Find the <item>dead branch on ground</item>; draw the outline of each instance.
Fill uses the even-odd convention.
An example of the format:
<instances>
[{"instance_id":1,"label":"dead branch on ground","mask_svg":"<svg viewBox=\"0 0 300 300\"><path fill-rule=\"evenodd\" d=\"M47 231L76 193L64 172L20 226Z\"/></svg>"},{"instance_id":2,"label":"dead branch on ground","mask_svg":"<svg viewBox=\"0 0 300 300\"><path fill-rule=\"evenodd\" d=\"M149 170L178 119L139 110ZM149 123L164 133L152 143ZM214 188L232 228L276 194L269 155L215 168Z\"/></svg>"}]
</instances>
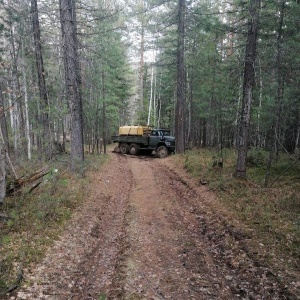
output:
<instances>
[{"instance_id":1,"label":"dead branch on ground","mask_svg":"<svg viewBox=\"0 0 300 300\"><path fill-rule=\"evenodd\" d=\"M50 173L51 170L47 167L44 168L39 170L30 175L21 177L22 178L14 179L13 182L8 183L6 190L6 195L8 195L20 189L24 186L35 182L36 181L49 173ZM35 187L30 189L30 192L40 184L41 182L37 184L34 186Z\"/></svg>"}]
</instances>

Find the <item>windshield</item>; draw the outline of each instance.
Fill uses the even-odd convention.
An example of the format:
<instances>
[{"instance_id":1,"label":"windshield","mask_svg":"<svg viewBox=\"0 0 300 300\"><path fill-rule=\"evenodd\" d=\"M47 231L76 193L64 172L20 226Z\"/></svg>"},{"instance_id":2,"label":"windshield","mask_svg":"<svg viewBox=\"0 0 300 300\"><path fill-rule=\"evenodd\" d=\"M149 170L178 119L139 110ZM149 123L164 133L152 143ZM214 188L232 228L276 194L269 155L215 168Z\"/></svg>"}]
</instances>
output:
<instances>
[{"instance_id":1,"label":"windshield","mask_svg":"<svg viewBox=\"0 0 300 300\"><path fill-rule=\"evenodd\" d=\"M170 136L170 131L168 130L152 130L151 135L152 136Z\"/></svg>"},{"instance_id":2,"label":"windshield","mask_svg":"<svg viewBox=\"0 0 300 300\"><path fill-rule=\"evenodd\" d=\"M170 136L170 131L167 131L165 130L160 132L162 132L162 135L166 136Z\"/></svg>"}]
</instances>

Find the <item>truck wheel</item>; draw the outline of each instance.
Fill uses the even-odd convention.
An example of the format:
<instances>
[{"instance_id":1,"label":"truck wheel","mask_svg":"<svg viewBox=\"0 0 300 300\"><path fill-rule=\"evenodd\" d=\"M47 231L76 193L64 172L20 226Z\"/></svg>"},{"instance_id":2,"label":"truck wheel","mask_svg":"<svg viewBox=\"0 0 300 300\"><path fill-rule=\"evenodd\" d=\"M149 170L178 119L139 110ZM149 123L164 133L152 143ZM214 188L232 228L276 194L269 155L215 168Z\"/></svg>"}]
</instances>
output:
<instances>
[{"instance_id":1,"label":"truck wheel","mask_svg":"<svg viewBox=\"0 0 300 300\"><path fill-rule=\"evenodd\" d=\"M120 146L120 151L122 154L126 154L129 153L129 147L126 143L122 143Z\"/></svg>"},{"instance_id":2,"label":"truck wheel","mask_svg":"<svg viewBox=\"0 0 300 300\"><path fill-rule=\"evenodd\" d=\"M163 145L161 147L160 145L157 149L157 156L160 158L164 158L168 156L169 152L167 147Z\"/></svg>"},{"instance_id":3,"label":"truck wheel","mask_svg":"<svg viewBox=\"0 0 300 300\"><path fill-rule=\"evenodd\" d=\"M129 148L129 153L132 155L137 155L139 152L139 148L137 144L134 143L130 145Z\"/></svg>"}]
</instances>

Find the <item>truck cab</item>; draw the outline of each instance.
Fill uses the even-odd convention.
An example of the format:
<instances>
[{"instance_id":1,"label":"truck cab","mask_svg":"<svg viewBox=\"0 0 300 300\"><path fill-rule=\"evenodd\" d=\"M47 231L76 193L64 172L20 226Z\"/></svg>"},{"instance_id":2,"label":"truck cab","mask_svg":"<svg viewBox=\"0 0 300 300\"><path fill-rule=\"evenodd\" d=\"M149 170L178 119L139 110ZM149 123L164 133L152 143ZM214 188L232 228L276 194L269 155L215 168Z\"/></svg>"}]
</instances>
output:
<instances>
[{"instance_id":1,"label":"truck cab","mask_svg":"<svg viewBox=\"0 0 300 300\"><path fill-rule=\"evenodd\" d=\"M175 137L171 135L169 130L161 129L152 129L150 134L149 141L149 148L155 150L156 150L157 154L159 157L164 156L164 157L171 153L175 151Z\"/></svg>"}]
</instances>

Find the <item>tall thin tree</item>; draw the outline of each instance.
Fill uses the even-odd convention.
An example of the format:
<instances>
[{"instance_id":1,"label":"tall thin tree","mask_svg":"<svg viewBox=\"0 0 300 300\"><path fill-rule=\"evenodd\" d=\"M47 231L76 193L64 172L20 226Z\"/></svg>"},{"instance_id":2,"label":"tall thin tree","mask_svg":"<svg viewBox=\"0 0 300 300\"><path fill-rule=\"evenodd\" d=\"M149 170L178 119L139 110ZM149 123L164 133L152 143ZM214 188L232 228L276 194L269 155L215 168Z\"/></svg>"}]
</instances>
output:
<instances>
[{"instance_id":1,"label":"tall thin tree","mask_svg":"<svg viewBox=\"0 0 300 300\"><path fill-rule=\"evenodd\" d=\"M81 171L81 167L84 160L83 126L82 107L81 80L79 65L78 45L75 6L75 0L60 0L60 16L62 36L62 41L65 75L67 98L69 102L69 108L71 116L71 167L72 171Z\"/></svg>"},{"instance_id":2,"label":"tall thin tree","mask_svg":"<svg viewBox=\"0 0 300 300\"><path fill-rule=\"evenodd\" d=\"M245 52L244 67L244 72L242 105L239 126L239 130L237 138L237 145L238 155L235 175L236 177L246 179L246 162L248 147L249 134L250 122L251 110L251 106L253 95L253 89L255 82L255 69L256 51L259 20L260 4L260 0L250 0L249 14L248 27L247 40Z\"/></svg>"},{"instance_id":3,"label":"tall thin tree","mask_svg":"<svg viewBox=\"0 0 300 300\"><path fill-rule=\"evenodd\" d=\"M175 123L176 145L176 153L184 153L185 149L185 76L184 53L185 23L185 0L178 0L178 31L177 66L177 99L175 109Z\"/></svg>"},{"instance_id":4,"label":"tall thin tree","mask_svg":"<svg viewBox=\"0 0 300 300\"><path fill-rule=\"evenodd\" d=\"M6 124L5 117L3 101L3 98L1 86L0 84L0 204L2 204L4 200L6 193L6 173L5 152L8 147L8 141Z\"/></svg>"},{"instance_id":5,"label":"tall thin tree","mask_svg":"<svg viewBox=\"0 0 300 300\"><path fill-rule=\"evenodd\" d=\"M40 33L40 28L38 12L37 0L31 0L31 12L32 26L34 42L34 48L36 64L37 71L38 83L40 98L40 107L41 109L40 120L43 127L43 132L41 140L42 146L41 144L41 149L39 149L40 154L45 154L47 159L51 159L51 138L49 124L49 116L48 112L49 108L47 88L46 87L45 72L43 60L41 40Z\"/></svg>"},{"instance_id":6,"label":"tall thin tree","mask_svg":"<svg viewBox=\"0 0 300 300\"><path fill-rule=\"evenodd\" d=\"M264 185L267 187L269 183L271 168L274 159L274 155L276 157L278 153L278 144L280 133L280 125L282 110L284 95L284 79L285 73L284 75L283 58L283 46L284 32L283 34L285 7L285 0L279 2L278 17L279 15L277 35L276 50L276 61L277 83L277 93L276 97L275 118L274 123L272 129L272 146L270 150L267 164L265 180Z\"/></svg>"}]
</instances>

